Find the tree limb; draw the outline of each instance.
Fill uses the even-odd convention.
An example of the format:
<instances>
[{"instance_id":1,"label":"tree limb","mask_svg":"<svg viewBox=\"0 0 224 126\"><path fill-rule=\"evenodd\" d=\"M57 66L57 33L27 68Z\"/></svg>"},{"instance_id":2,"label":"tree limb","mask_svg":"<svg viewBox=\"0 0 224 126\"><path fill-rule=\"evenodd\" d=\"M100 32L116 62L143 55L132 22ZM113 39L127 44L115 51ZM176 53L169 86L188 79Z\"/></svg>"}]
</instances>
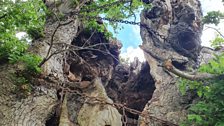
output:
<instances>
[{"instance_id":1,"label":"tree limb","mask_svg":"<svg viewBox=\"0 0 224 126\"><path fill-rule=\"evenodd\" d=\"M214 30L223 38L224 38L224 35L216 28L209 26L204 26L206 27Z\"/></svg>"},{"instance_id":2,"label":"tree limb","mask_svg":"<svg viewBox=\"0 0 224 126\"><path fill-rule=\"evenodd\" d=\"M224 74L220 75L205 73L200 73L192 74L186 73L174 67L171 60L169 59L167 60L163 63L163 67L170 72L171 72L180 77L190 80L195 81L199 81L207 79L212 79L223 78L224 76Z\"/></svg>"}]
</instances>

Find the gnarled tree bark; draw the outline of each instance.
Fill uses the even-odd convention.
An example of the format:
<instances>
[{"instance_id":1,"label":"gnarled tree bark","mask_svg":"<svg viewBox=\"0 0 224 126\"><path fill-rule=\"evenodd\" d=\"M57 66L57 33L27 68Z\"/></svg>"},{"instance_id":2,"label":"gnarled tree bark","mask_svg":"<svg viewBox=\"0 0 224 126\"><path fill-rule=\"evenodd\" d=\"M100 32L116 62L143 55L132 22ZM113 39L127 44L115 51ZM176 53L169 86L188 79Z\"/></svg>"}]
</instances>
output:
<instances>
[{"instance_id":1,"label":"gnarled tree bark","mask_svg":"<svg viewBox=\"0 0 224 126\"><path fill-rule=\"evenodd\" d=\"M183 71L189 68L196 69L198 62L198 57L200 52L201 44L200 46L201 41L200 38L202 30L202 27L200 19L202 18L202 14L199 0L166 0L162 1L158 0L153 0L152 3L153 6L151 10L146 10L141 13L141 22L147 25L155 31L156 31L167 39L162 39L158 36L149 31L143 27L141 29L141 36L143 40L143 43L141 47L143 50L147 61L150 66L150 72L153 77L155 81L156 90L155 90L152 98L146 105L143 112L152 114L156 117L173 122L173 123L177 124L186 118L186 109L185 111L186 103L190 102L191 100L180 94L177 83L177 78L171 74L166 71L163 67L163 62L169 59L172 59L172 64L177 67ZM140 126L156 126L169 125L157 122L151 119L142 117L139 123Z\"/></svg>"}]
</instances>

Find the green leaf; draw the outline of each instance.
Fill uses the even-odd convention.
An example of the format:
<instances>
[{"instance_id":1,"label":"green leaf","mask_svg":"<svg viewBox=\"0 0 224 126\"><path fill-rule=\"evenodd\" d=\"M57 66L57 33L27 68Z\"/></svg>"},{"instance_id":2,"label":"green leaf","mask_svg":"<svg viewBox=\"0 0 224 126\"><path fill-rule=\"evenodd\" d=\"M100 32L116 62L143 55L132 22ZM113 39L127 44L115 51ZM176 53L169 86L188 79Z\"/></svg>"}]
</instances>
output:
<instances>
[{"instance_id":1,"label":"green leaf","mask_svg":"<svg viewBox=\"0 0 224 126\"><path fill-rule=\"evenodd\" d=\"M193 114L189 114L188 117L188 119L192 121L201 122L202 120L202 119L199 115Z\"/></svg>"}]
</instances>

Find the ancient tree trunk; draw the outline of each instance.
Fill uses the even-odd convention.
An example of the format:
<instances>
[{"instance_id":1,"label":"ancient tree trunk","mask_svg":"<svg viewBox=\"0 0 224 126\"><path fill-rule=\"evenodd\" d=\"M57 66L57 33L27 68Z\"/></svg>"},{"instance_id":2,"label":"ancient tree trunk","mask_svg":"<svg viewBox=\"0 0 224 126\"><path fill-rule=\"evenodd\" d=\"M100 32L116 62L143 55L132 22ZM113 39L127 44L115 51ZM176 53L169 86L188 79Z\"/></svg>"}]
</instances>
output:
<instances>
[{"instance_id":1,"label":"ancient tree trunk","mask_svg":"<svg viewBox=\"0 0 224 126\"><path fill-rule=\"evenodd\" d=\"M155 90L152 98L146 105L144 109L144 113L148 113L152 115L161 119L169 121L175 124L177 124L186 117L186 109L187 105L191 102L191 97L187 98L187 96L182 96L179 91L176 79L176 76L163 69L162 65L165 60L171 59L174 66L181 70L185 70L197 67L197 61L200 50L200 38L202 29L201 20L202 14L200 6L200 2L197 0L154 0L152 3L154 7L150 10L146 10L142 12L141 17L141 23L145 24L153 30L145 29L143 26L141 29L141 36L143 40L143 43L141 47L144 51L145 57L147 61L150 66L150 72L153 77L155 81L156 90ZM140 126L156 126L167 125L169 124L164 124L149 118L142 117L139 123ZM153 33L152 30L157 31L161 36L159 36ZM162 39L162 35L166 39Z\"/></svg>"},{"instance_id":2,"label":"ancient tree trunk","mask_svg":"<svg viewBox=\"0 0 224 126\"><path fill-rule=\"evenodd\" d=\"M0 115L0 125L3 126L53 126L60 125L66 126L71 125L90 126L94 125L99 126L111 125L112 126L121 126L121 116L116 109L110 105L106 105L102 107L98 103L89 105L87 104L88 100L82 93L88 94L88 96L103 99L107 102L113 103L108 97L103 86L107 84L111 74L113 66L116 62L113 57L117 59L120 47L116 41L110 41L106 39L102 33L85 32L85 30L75 15L69 15L69 11L78 11L79 7L71 8L69 0L63 2L57 1L57 7L53 0L46 0L47 7L52 11L52 15L48 15L43 38L35 39L29 50L45 59L40 65L42 69L41 75L37 77L33 77L29 83L31 85L32 91L24 97L17 98L17 94L23 93L15 90L16 89L17 71L17 66L9 66L5 65L0 67ZM77 46L88 46L99 43L99 46L94 46L98 51L92 52L87 49L83 51L78 51L72 47ZM111 56L100 52L100 50L105 52L107 51L113 53ZM63 14L63 19L58 19L57 14ZM99 42L107 43L111 43L113 44L100 45ZM88 113L89 110L93 111L96 114ZM14 75L15 81L10 77ZM98 78L96 83L92 82ZM80 5L84 5L83 0ZM96 88L101 90L95 90ZM90 55L96 53L92 56Z\"/></svg>"}]
</instances>

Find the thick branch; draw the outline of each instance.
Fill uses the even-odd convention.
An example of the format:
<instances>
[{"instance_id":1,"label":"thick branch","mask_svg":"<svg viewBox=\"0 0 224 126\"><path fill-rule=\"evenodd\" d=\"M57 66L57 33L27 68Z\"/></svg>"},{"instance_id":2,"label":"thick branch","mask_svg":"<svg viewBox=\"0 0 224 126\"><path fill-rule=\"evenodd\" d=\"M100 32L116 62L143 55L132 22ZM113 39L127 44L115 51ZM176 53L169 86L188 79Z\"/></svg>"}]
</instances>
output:
<instances>
[{"instance_id":1,"label":"thick branch","mask_svg":"<svg viewBox=\"0 0 224 126\"><path fill-rule=\"evenodd\" d=\"M200 73L192 74L186 73L174 67L171 60L169 59L170 60L166 60L163 64L164 68L166 69L170 72L171 72L180 77L194 81L194 80L201 81L199 80L212 79L220 78L224 77L224 73L223 75L219 75L206 73Z\"/></svg>"}]
</instances>

